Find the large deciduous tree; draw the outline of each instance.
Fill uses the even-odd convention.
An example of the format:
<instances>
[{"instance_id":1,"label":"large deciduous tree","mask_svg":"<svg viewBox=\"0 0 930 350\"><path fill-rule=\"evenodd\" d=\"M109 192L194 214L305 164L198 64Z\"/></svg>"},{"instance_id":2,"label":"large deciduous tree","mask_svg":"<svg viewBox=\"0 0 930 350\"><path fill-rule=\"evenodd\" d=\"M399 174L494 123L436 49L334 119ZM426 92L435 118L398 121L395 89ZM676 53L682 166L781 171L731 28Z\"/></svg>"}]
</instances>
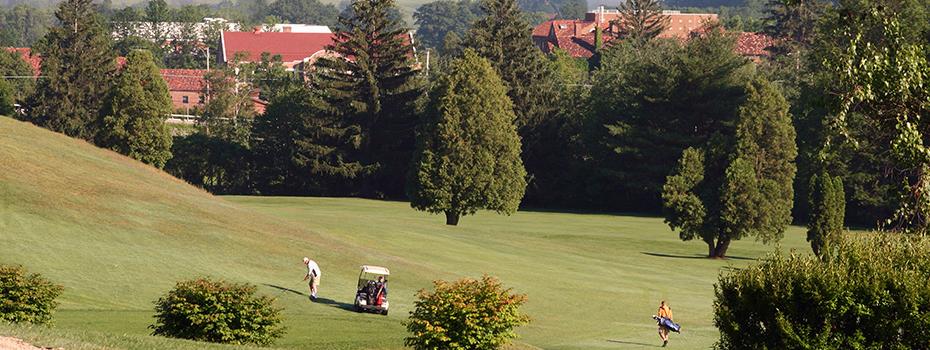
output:
<instances>
[{"instance_id":1,"label":"large deciduous tree","mask_svg":"<svg viewBox=\"0 0 930 350\"><path fill-rule=\"evenodd\" d=\"M172 138L164 120L171 112L172 104L168 91L167 85L154 61L153 55L147 51L137 50L130 53L125 65L119 75L103 109L100 131L97 135L97 145L113 150L161 169L171 157Z\"/></svg>"},{"instance_id":2,"label":"large deciduous tree","mask_svg":"<svg viewBox=\"0 0 930 350\"><path fill-rule=\"evenodd\" d=\"M278 0L268 5L267 15L274 16L288 23L302 23L332 26L338 24L337 20L339 13L338 9L332 4L325 4L317 0Z\"/></svg>"},{"instance_id":3,"label":"large deciduous tree","mask_svg":"<svg viewBox=\"0 0 930 350\"><path fill-rule=\"evenodd\" d=\"M706 144L685 150L674 172L668 177L662 193L666 212L666 221L672 229L678 229L683 240L700 239L708 244L708 257L724 258L731 241L751 235L765 243L779 240L790 222L793 199L793 182L796 171L794 160L796 156L795 133L788 110L787 102L771 83L758 78L747 86L747 98L739 109L734 131L723 130L709 138Z\"/></svg>"},{"instance_id":4,"label":"large deciduous tree","mask_svg":"<svg viewBox=\"0 0 930 350\"><path fill-rule=\"evenodd\" d=\"M751 66L747 60L735 54L733 37L712 30L703 37L690 39L685 45L673 40L657 40L641 46L628 42L617 43L605 51L601 67L592 78L591 117L586 119L585 140L596 170L589 175L589 192L598 206L631 211L659 211L661 207L661 193L664 181L685 148L703 146L711 136L731 129L739 104L745 96L745 82L750 78Z\"/></svg>"},{"instance_id":5,"label":"large deciduous tree","mask_svg":"<svg viewBox=\"0 0 930 350\"><path fill-rule=\"evenodd\" d=\"M480 17L481 11L478 1L472 0L439 0L420 5L413 15L417 28L417 40L426 47L443 51L448 33L454 33L459 37L464 35L473 21Z\"/></svg>"},{"instance_id":6,"label":"large deciduous tree","mask_svg":"<svg viewBox=\"0 0 930 350\"><path fill-rule=\"evenodd\" d=\"M340 29L336 34L333 43L326 48L336 55L316 60L313 81L314 87L323 91L325 112L336 115L354 136L347 138L351 142L345 146L353 148L351 164L358 162L364 166L360 168L353 165L342 171L351 177L363 175L357 193L368 196L397 198L403 195L405 176L415 144L414 130L417 118L417 104L422 94L422 80L414 63L407 29L389 14L395 5L393 0L360 0L352 3L351 17L339 16Z\"/></svg>"},{"instance_id":7,"label":"large deciduous tree","mask_svg":"<svg viewBox=\"0 0 930 350\"><path fill-rule=\"evenodd\" d=\"M41 70L44 78L39 80L37 90L30 101L30 114L34 123L54 131L60 132L73 137L92 140L97 132L95 125L103 102L109 90L113 72L116 66L109 36L105 31L93 5L90 0L66 0L60 4L56 14L59 24L51 29L37 49L43 58Z\"/></svg>"},{"instance_id":8,"label":"large deciduous tree","mask_svg":"<svg viewBox=\"0 0 930 350\"><path fill-rule=\"evenodd\" d=\"M515 116L504 85L488 62L470 50L466 50L463 57L452 61L447 70L437 81L432 91L427 113L418 133L418 145L414 165L410 173L410 185L408 191L412 207L434 213L445 213L447 225L458 225L459 217L474 214L479 208L509 214L517 210L526 186L525 173L520 156L520 140L513 123Z\"/></svg>"},{"instance_id":9,"label":"large deciduous tree","mask_svg":"<svg viewBox=\"0 0 930 350\"><path fill-rule=\"evenodd\" d=\"M827 39L820 43L823 47L820 57L829 78L825 85L830 97L828 125L839 132L837 139L850 141L856 159L863 163L878 164L872 172L865 174L874 182L887 181L899 190L879 193L877 197L893 197L891 205L895 212L883 223L886 229L923 234L930 232L930 141L930 126L925 119L930 113L930 90L926 87L930 78L930 47L925 43L930 33L929 12L923 3L908 1L896 1L876 3L842 1L837 12L831 12L828 22L833 26L823 30ZM847 175L847 185L857 185L856 177ZM854 199L857 194L856 187L851 186Z\"/></svg>"},{"instance_id":10,"label":"large deciduous tree","mask_svg":"<svg viewBox=\"0 0 930 350\"><path fill-rule=\"evenodd\" d=\"M618 27L620 36L636 43L642 43L657 37L668 27L669 21L669 17L663 13L659 0L625 0L619 4L618 9L620 16L614 23Z\"/></svg>"}]
</instances>

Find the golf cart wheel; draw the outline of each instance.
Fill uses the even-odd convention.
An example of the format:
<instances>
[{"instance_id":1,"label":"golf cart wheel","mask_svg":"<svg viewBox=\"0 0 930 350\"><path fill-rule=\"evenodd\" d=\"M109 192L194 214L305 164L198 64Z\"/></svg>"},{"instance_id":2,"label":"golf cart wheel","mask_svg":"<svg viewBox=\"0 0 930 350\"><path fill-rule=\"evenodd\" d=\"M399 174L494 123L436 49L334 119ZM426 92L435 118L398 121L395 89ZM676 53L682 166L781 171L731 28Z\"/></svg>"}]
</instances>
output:
<instances>
[{"instance_id":1,"label":"golf cart wheel","mask_svg":"<svg viewBox=\"0 0 930 350\"><path fill-rule=\"evenodd\" d=\"M382 310L381 313L382 315L387 316L388 314L388 310Z\"/></svg>"}]
</instances>

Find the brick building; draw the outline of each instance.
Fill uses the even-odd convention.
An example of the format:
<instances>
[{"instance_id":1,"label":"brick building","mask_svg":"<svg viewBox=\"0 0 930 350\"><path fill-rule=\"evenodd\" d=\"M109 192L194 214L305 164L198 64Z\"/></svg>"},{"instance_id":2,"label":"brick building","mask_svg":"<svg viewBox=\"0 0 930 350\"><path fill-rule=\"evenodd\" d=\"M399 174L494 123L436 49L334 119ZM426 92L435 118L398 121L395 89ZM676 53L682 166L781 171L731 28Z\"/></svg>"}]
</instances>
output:
<instances>
[{"instance_id":1,"label":"brick building","mask_svg":"<svg viewBox=\"0 0 930 350\"><path fill-rule=\"evenodd\" d=\"M620 14L618 10L607 10L602 6L595 10L588 12L583 20L550 20L535 27L532 36L535 45L545 53L552 53L555 49L563 50L573 57L582 58L589 58L593 56L595 51L595 28L600 28L602 33L602 42L607 43L616 39L619 31L616 24L620 19ZM684 40L699 34L705 29L707 24L715 22L719 19L716 14L684 13L677 11L662 11L668 18L668 26L658 37L663 38L676 38ZM736 51L742 55L755 60L768 55L766 48L772 45L773 39L760 33L744 33L737 35Z\"/></svg>"}]
</instances>

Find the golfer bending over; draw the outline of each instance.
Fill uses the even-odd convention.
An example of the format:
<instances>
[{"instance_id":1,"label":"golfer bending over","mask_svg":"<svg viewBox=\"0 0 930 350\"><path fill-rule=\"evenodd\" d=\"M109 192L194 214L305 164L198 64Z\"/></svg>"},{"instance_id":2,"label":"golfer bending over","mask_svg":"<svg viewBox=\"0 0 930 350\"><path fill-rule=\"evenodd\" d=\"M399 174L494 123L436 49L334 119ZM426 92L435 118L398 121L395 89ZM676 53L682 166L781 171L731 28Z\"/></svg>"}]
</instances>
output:
<instances>
[{"instance_id":1,"label":"golfer bending over","mask_svg":"<svg viewBox=\"0 0 930 350\"><path fill-rule=\"evenodd\" d=\"M307 272L303 280L306 281L309 279L310 299L315 301L317 297L317 292L321 276L321 271L319 267L316 262L312 260L305 256L303 259L304 264L307 266Z\"/></svg>"},{"instance_id":2,"label":"golfer bending over","mask_svg":"<svg viewBox=\"0 0 930 350\"><path fill-rule=\"evenodd\" d=\"M657 312L658 317L666 318L673 321L672 311L669 306L667 306L665 300L661 301L661 302ZM663 347L667 346L670 329L661 323L659 323L658 328L658 333L660 338L663 342Z\"/></svg>"}]
</instances>

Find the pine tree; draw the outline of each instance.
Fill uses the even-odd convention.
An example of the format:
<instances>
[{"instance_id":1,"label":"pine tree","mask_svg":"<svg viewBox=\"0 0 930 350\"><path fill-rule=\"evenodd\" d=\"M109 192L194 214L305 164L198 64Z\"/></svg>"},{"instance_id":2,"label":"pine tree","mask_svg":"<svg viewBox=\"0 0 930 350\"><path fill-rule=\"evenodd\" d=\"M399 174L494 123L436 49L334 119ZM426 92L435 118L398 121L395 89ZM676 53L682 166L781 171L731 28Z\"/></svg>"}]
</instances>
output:
<instances>
[{"instance_id":1,"label":"pine tree","mask_svg":"<svg viewBox=\"0 0 930 350\"><path fill-rule=\"evenodd\" d=\"M356 135L346 138L351 141L346 147L354 150L350 164L361 163L363 167L350 166L344 172L353 176L375 171L361 182L361 195L399 197L403 194L405 176L415 144L414 136L417 114L417 103L422 93L422 83L412 59L412 49L407 37L408 31L390 14L395 5L393 0L357 0L352 3L351 17L339 16L340 30L335 34L334 43L327 48L335 57L324 57L315 62L314 87L324 92L326 112L339 117L346 130ZM359 169L358 174L350 174Z\"/></svg>"},{"instance_id":2,"label":"pine tree","mask_svg":"<svg viewBox=\"0 0 930 350\"><path fill-rule=\"evenodd\" d=\"M323 112L321 105L322 98L305 86L291 86L278 91L264 114L256 119L252 130L253 144L252 148L257 162L259 189L261 194L295 195L337 195L344 193L339 179L350 178L363 170L360 163L347 160L346 149L341 146L348 142L344 138L349 135L339 121L330 114Z\"/></svg>"},{"instance_id":3,"label":"pine tree","mask_svg":"<svg viewBox=\"0 0 930 350\"><path fill-rule=\"evenodd\" d=\"M505 94L506 88L489 63L470 50L466 50L463 57L453 60L433 88L427 114L418 134L418 144L414 166L411 170L408 192L413 208L434 213L445 213L447 225L457 225L460 216L473 214L481 208L507 214L515 212L524 194L526 184L525 173L520 156L520 140L513 122L515 117L511 103Z\"/></svg>"},{"instance_id":4,"label":"pine tree","mask_svg":"<svg viewBox=\"0 0 930 350\"><path fill-rule=\"evenodd\" d=\"M631 40L636 43L642 43L650 40L658 36L667 28L669 21L669 17L663 14L659 0L626 0L618 6L620 17L615 23L619 28L619 33L621 37Z\"/></svg>"},{"instance_id":5,"label":"pine tree","mask_svg":"<svg viewBox=\"0 0 930 350\"><path fill-rule=\"evenodd\" d=\"M103 109L100 131L97 135L97 144L162 169L171 156L172 137L164 121L171 112L172 104L166 83L162 77L151 53L143 50L137 50L130 53L126 63L119 75Z\"/></svg>"},{"instance_id":6,"label":"pine tree","mask_svg":"<svg viewBox=\"0 0 930 350\"><path fill-rule=\"evenodd\" d=\"M42 71L44 78L39 80L37 91L30 100L30 115L35 124L74 137L92 140L96 133L95 123L99 117L100 109L109 89L112 74L115 68L115 60L110 41L90 0L66 0L61 3L56 13L59 24L50 29L36 50L43 56Z\"/></svg>"},{"instance_id":7,"label":"pine tree","mask_svg":"<svg viewBox=\"0 0 930 350\"><path fill-rule=\"evenodd\" d=\"M747 86L747 98L739 109L735 129L729 137L721 134L710 138L703 150L688 149L684 152L678 167L668 178L663 190L664 205L666 209L666 222L674 229L681 229L680 236L684 241L700 237L708 246L709 257L723 258L732 240L753 236L765 243L779 240L790 223L793 200L793 183L796 171L794 160L797 155L795 132L788 110L788 103L770 82L758 78Z\"/></svg>"},{"instance_id":8,"label":"pine tree","mask_svg":"<svg viewBox=\"0 0 930 350\"><path fill-rule=\"evenodd\" d=\"M845 216L845 194L841 177L832 177L828 172L824 171L819 174L815 174L811 177L809 194L810 208L810 216L808 224L807 239L810 243L813 252L817 255L823 257L830 257L831 247L837 244L842 234Z\"/></svg>"},{"instance_id":9,"label":"pine tree","mask_svg":"<svg viewBox=\"0 0 930 350\"><path fill-rule=\"evenodd\" d=\"M521 131L521 136L526 139L531 129L554 110L552 103L555 90L551 83L551 72L547 68L543 54L532 42L531 30L515 0L482 0L481 11L486 15L474 23L466 36L466 46L472 48L481 56L488 59L508 88L508 95L513 102L517 120L517 125Z\"/></svg>"}]
</instances>

